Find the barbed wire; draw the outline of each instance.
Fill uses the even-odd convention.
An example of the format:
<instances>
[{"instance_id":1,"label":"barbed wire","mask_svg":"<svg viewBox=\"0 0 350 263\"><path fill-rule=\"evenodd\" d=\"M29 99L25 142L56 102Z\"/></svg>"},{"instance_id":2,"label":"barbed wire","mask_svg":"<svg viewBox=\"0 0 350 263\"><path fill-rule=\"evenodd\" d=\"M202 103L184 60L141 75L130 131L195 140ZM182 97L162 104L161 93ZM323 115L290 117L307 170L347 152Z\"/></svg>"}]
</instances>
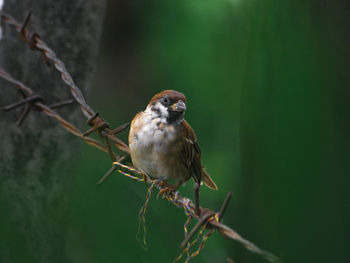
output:
<instances>
[{"instance_id":1,"label":"barbed wire","mask_svg":"<svg viewBox=\"0 0 350 263\"><path fill-rule=\"evenodd\" d=\"M21 37L33 50L38 51L42 54L42 56L48 64L51 62L60 74L62 79L69 87L74 99L78 102L81 107L83 113L87 119L87 124L93 127L83 134L88 135L95 131L102 137L107 140L113 141L116 147L120 150L127 153L129 152L128 146L121 140L115 136L115 131L110 129L109 124L99 116L98 112L95 112L86 102L82 93L73 80L73 78L67 70L63 62L59 59L55 53L40 37L37 33L29 30L27 28L31 15L31 13L28 14L23 23L20 23L10 16L3 13L1 15L1 23L6 24L14 28L19 33ZM113 160L113 155L110 156Z\"/></svg>"},{"instance_id":2,"label":"barbed wire","mask_svg":"<svg viewBox=\"0 0 350 263\"><path fill-rule=\"evenodd\" d=\"M31 15L29 14L25 19L23 23L19 23L15 19L8 15L1 13L1 23L6 24L15 29L20 35L23 40L34 50L40 52L47 63L51 62L60 74L62 79L68 86L75 101L78 102L84 115L87 119L87 124L93 127L84 133L53 110L56 107L61 107L72 103L72 101L59 102L54 105L49 106L44 103L44 99L30 88L18 80L14 79L10 74L0 68L0 77L13 84L19 90L23 97L21 101L14 103L2 108L3 111L8 111L21 106L25 105L25 108L16 124L20 125L32 109L39 110L47 116L56 120L64 128L72 134L78 137L88 144L107 153L113 161L113 167L97 182L100 183L109 175L116 170L120 173L134 180L151 183L151 185L147 193L147 198L145 203L140 212L141 223L143 226L144 236L143 241L145 244L145 214L151 193L154 186L160 190L164 187L164 183L158 180L149 180L137 170L121 163L126 156L117 154L112 150L111 142L122 152L128 154L129 150L128 146L115 135L127 128L129 124L124 124L117 128L112 130L107 122L98 115L87 103L81 91L74 82L72 77L61 60L56 55L54 51L42 40L38 34L27 29L27 26ZM246 249L263 257L271 262L279 262L278 258L272 254L261 249L251 242L243 238L235 231L221 222L232 193L228 193L219 212L215 212L209 209L200 207L200 216L196 213L194 204L192 200L186 197L182 197L178 191L170 192L164 192L163 197L177 207L183 209L187 218L184 227L185 238L181 245L181 253L174 261L180 260L185 253L187 255L186 262L197 256L204 247L205 242L213 232L217 231L224 237L232 239L242 244ZM95 131L104 141L104 142L87 137ZM189 233L189 227L193 217L199 220ZM201 241L196 251L191 253L190 249L201 239ZM199 230L197 237L191 243L191 240ZM122 170L128 169L128 173ZM207 229L208 233L204 234Z\"/></svg>"}]
</instances>

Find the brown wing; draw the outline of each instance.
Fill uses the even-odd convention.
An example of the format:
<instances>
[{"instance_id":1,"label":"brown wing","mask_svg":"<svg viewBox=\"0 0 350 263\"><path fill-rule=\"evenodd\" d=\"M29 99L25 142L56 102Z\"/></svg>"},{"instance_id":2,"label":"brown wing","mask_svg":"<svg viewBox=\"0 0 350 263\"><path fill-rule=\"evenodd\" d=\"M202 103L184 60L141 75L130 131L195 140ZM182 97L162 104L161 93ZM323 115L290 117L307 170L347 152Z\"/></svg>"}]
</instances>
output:
<instances>
[{"instance_id":1,"label":"brown wing","mask_svg":"<svg viewBox=\"0 0 350 263\"><path fill-rule=\"evenodd\" d=\"M184 137L183 146L183 154L182 154L184 165L187 167L195 181L199 183L203 180L208 187L213 189L217 189L216 185L210 177L204 170L201 161L201 152L197 140L196 136L193 130L189 124L185 121L183 121L182 128Z\"/></svg>"},{"instance_id":2,"label":"brown wing","mask_svg":"<svg viewBox=\"0 0 350 263\"><path fill-rule=\"evenodd\" d=\"M183 129L182 129L184 134L182 138L184 138L183 145L183 153L182 155L184 164L190 172L191 176L193 177L196 182L201 183L202 177L202 176L201 154L200 150L195 133L194 132L190 125L185 121L182 122Z\"/></svg>"}]
</instances>

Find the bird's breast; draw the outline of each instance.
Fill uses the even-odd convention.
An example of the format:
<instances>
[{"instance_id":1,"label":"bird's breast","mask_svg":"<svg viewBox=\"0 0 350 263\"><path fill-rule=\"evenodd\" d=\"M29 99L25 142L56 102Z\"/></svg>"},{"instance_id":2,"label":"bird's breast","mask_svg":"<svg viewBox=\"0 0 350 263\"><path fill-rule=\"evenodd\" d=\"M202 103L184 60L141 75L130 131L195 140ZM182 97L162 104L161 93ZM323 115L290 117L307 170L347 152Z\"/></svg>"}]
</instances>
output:
<instances>
[{"instance_id":1,"label":"bird's breast","mask_svg":"<svg viewBox=\"0 0 350 263\"><path fill-rule=\"evenodd\" d=\"M183 174L183 169L182 164L179 159L182 147L179 127L178 126L166 123L166 119L162 119L158 117L149 116L143 112L140 115L135 117L130 129L129 138L129 144L132 161L135 167L153 178L160 178L166 180L178 176L179 172Z\"/></svg>"}]
</instances>

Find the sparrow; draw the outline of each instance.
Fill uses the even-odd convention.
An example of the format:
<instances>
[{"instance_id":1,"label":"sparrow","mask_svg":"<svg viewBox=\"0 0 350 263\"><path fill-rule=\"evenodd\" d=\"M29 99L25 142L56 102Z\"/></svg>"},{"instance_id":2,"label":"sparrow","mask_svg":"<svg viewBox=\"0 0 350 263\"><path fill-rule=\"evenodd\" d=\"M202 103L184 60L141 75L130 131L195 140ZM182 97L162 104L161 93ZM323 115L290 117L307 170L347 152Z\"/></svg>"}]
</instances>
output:
<instances>
[{"instance_id":1,"label":"sparrow","mask_svg":"<svg viewBox=\"0 0 350 263\"><path fill-rule=\"evenodd\" d=\"M199 187L202 182L211 189L218 189L215 183L204 169L201 159L201 153L195 132L184 118L186 107L186 96L180 92L173 90L165 90L153 96L145 110L138 113L132 120L128 139L130 151L131 160L135 168L141 171L147 178L154 179L159 179L167 183L167 187L161 189L161 193L175 191L178 187L192 178L194 179L195 199L196 212L199 213ZM175 184L169 184L170 181L175 181Z\"/></svg>"}]
</instances>

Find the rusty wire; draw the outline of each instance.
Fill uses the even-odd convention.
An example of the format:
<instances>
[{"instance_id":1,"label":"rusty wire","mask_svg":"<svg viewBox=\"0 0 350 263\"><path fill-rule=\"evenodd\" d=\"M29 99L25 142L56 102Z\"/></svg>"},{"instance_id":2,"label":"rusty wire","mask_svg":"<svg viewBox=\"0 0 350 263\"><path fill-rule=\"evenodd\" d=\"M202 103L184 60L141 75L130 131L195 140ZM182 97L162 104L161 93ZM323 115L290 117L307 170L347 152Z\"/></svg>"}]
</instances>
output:
<instances>
[{"instance_id":1,"label":"rusty wire","mask_svg":"<svg viewBox=\"0 0 350 263\"><path fill-rule=\"evenodd\" d=\"M191 248L198 240L203 233L203 228L209 228L209 233L204 236L197 253L189 255L191 258L197 255L204 246L204 243L212 233L212 229L217 230L223 237L232 239L242 244L246 249L263 257L270 262L279 262L279 259L271 253L261 249L253 243L242 237L235 231L221 222L222 219L227 207L232 194L231 192L228 193L218 214L209 209L200 207L200 215L199 217L195 210L195 206L192 200L186 197L182 197L178 191L168 193L164 193L163 197L176 206L184 210L186 216L190 216L199 220L192 230L185 238L181 245L182 252L178 258L179 260L183 253L187 253L188 244L197 231L201 229L200 233L196 240L190 244ZM115 161L113 164L118 167L129 170L130 172L135 173L139 176L134 175L120 170L118 172L136 181L145 182L145 177L140 177L142 173L136 169ZM158 180L146 180L146 182L153 184L160 190L164 187ZM185 223L185 234L187 231L188 224Z\"/></svg>"},{"instance_id":2,"label":"rusty wire","mask_svg":"<svg viewBox=\"0 0 350 263\"><path fill-rule=\"evenodd\" d=\"M83 139L86 143L95 147L107 153L108 153L108 149L100 142L94 139L84 136L83 135L78 128L77 129L74 125L67 121L58 114L48 106L43 103L44 102L33 100L35 101L30 101L28 98L27 102L34 106L39 110L49 117L56 119L65 129L74 135ZM15 85L18 90L22 92L29 98L33 98L34 92L28 87L19 81L14 79L11 75L0 68L0 77ZM1 110L8 110L8 107L5 107ZM114 153L115 157L118 156Z\"/></svg>"},{"instance_id":3,"label":"rusty wire","mask_svg":"<svg viewBox=\"0 0 350 263\"><path fill-rule=\"evenodd\" d=\"M64 64L40 37L37 33L31 31L26 28L30 18L30 14L26 17L25 22L21 24L8 15L1 13L1 22L15 28L22 38L32 49L40 52L47 63L51 62L60 74L62 79L68 86L74 98L80 105L82 112L86 116L88 125L93 127L84 133L83 133L72 124L63 118L52 109L55 105L49 106L45 105L42 98L33 92L33 90L14 78L4 70L0 69L0 77L15 85L24 97L22 101L15 103L1 109L4 110L10 110L21 105L25 105L25 109L17 123L20 124L32 108L41 111L47 116L54 119L70 133L80 138L86 143L109 154L114 163L112 167L107 173L99 182L100 183L108 175L119 168L115 166L121 166L139 174L137 170L124 165L120 163L126 156L118 156L111 148L111 140L117 148L125 153L129 153L128 146L114 135L123 130L128 126L124 124L112 131L107 122L98 116L98 113L93 110L87 103L82 93L67 70ZM185 253L187 254L186 263L193 257L197 255L204 246L204 243L215 230L219 232L223 237L232 239L242 244L245 248L254 253L258 254L271 262L279 262L278 258L272 254L257 247L256 245L242 237L235 231L221 222L224 213L228 205L231 193L228 194L221 208L219 213L200 207L200 217L195 211L195 206L192 200L186 197L182 197L178 191L174 192L164 193L163 197L176 206L184 210L185 214L188 218L184 226L185 234L185 239L182 243L181 249L181 253L178 259ZM148 180L152 185L148 193L148 197L154 185L160 190L165 186L161 182ZM117 171L135 180L142 181L146 181L145 177L134 176L121 170ZM105 143L86 137L93 132L97 132L100 137L104 139ZM189 249L202 236L202 240L197 251L191 254ZM188 234L188 228L192 218L197 218L198 222ZM195 240L190 243L191 239L200 228L199 234ZM68 102L63 103L57 103L58 107L68 104ZM203 231L206 229L210 230L203 237ZM144 210L147 208L148 202L147 200Z\"/></svg>"},{"instance_id":4,"label":"rusty wire","mask_svg":"<svg viewBox=\"0 0 350 263\"><path fill-rule=\"evenodd\" d=\"M47 63L51 62L60 74L62 79L68 86L74 99L78 102L84 115L86 116L88 125L93 126L90 130L83 134L86 136L95 131L103 138L107 141L107 148L109 143L109 140L113 142L118 149L126 153L129 152L128 146L121 140L115 136L116 131L110 129L109 124L103 119L98 116L98 112L96 112L87 104L81 90L76 85L72 77L61 60L57 56L53 50L42 40L38 34L28 29L27 28L31 14L26 17L23 23L20 23L10 16L2 13L1 16L1 22L14 28L20 35L23 40L34 50L40 52ZM117 160L110 152L110 156L113 161Z\"/></svg>"}]
</instances>

